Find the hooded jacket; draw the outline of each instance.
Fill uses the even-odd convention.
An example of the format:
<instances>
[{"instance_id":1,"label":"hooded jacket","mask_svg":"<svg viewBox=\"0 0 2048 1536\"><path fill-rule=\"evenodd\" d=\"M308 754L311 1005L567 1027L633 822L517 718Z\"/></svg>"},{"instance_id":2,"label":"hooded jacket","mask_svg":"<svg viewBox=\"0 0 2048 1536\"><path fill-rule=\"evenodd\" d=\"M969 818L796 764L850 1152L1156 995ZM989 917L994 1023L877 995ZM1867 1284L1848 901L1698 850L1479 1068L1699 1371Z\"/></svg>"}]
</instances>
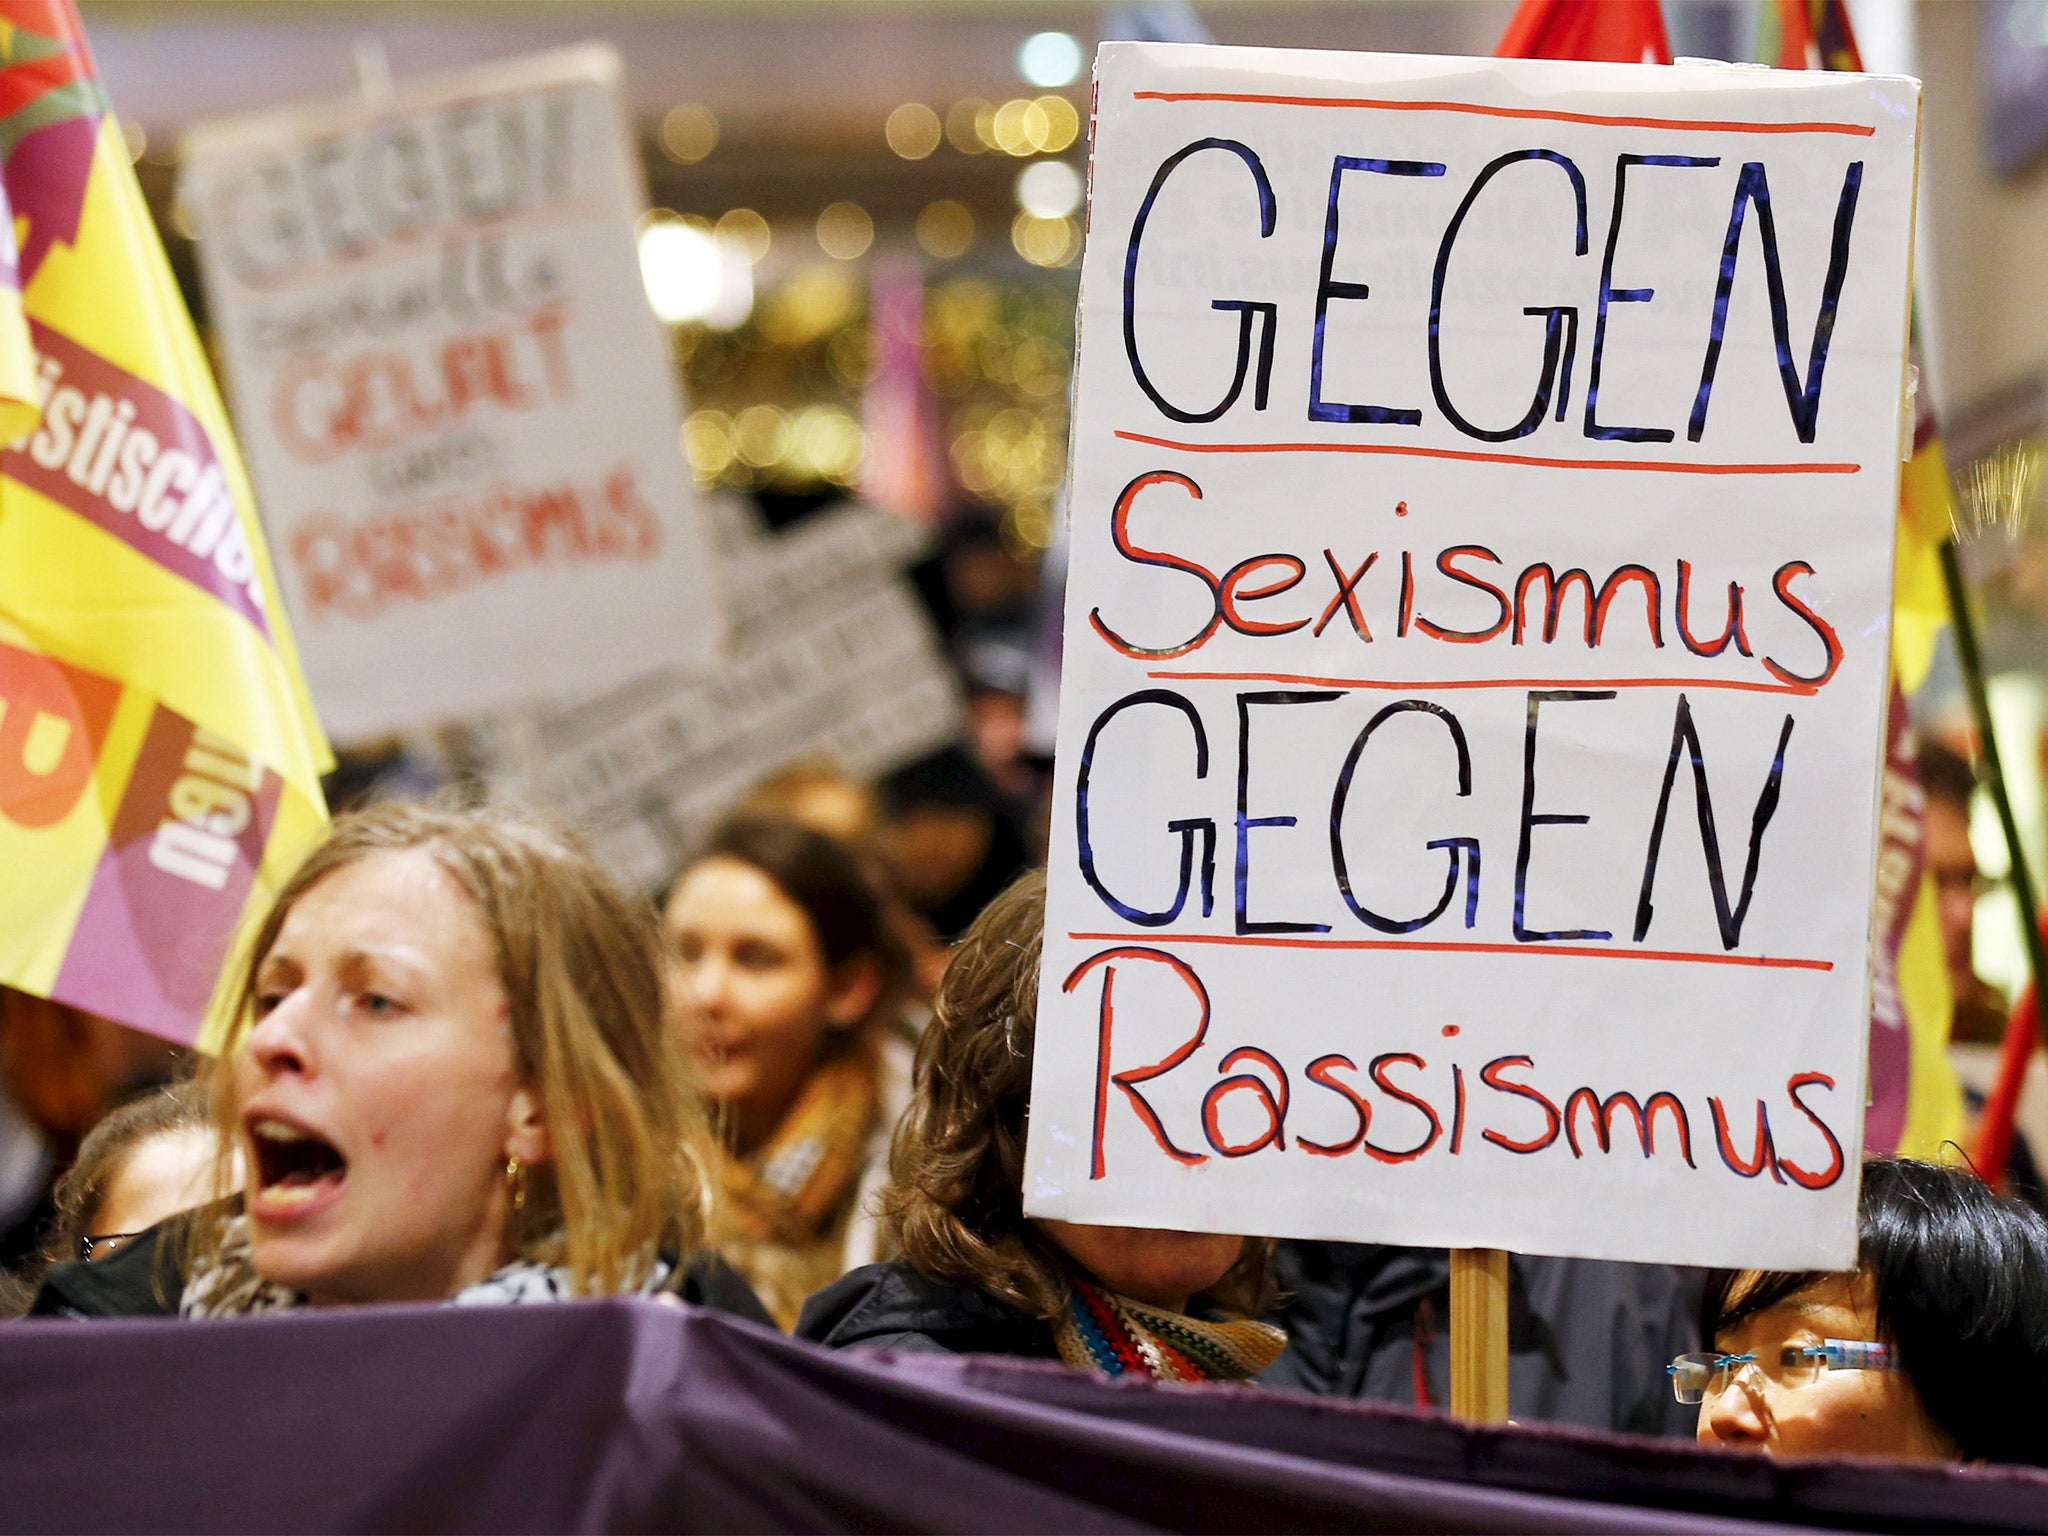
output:
<instances>
[{"instance_id":1,"label":"hooded jacket","mask_svg":"<svg viewBox=\"0 0 2048 1536\"><path fill-rule=\"evenodd\" d=\"M1051 1323L1022 1312L968 1285L932 1279L902 1262L870 1264L848 1274L811 1297L802 1311L794 1336L831 1348L883 1349L910 1352L994 1355L1059 1360Z\"/></svg>"},{"instance_id":2,"label":"hooded jacket","mask_svg":"<svg viewBox=\"0 0 2048 1536\"><path fill-rule=\"evenodd\" d=\"M1510 1413L1517 1421L1551 1420L1611 1431L1692 1437L1698 1410L1677 1404L1663 1367L1678 1353L1697 1349L1697 1317L1703 1274L1669 1267L1515 1254L1510 1262ZM1449 1259L1447 1251L1327 1242L1285 1241L1274 1256L1284 1303L1276 1319L1289 1333L1288 1351L1259 1377L1261 1384L1334 1395L1443 1408L1449 1404Z\"/></svg>"}]
</instances>

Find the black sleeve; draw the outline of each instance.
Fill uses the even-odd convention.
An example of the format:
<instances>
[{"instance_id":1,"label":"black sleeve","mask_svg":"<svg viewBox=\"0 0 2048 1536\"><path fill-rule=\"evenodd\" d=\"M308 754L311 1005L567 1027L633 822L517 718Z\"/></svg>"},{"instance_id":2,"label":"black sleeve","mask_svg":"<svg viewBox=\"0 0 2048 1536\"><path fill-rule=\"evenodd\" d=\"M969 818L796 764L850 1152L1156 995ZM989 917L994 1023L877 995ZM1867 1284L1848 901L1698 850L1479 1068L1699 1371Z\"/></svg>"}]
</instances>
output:
<instances>
[{"instance_id":1,"label":"black sleeve","mask_svg":"<svg viewBox=\"0 0 2048 1536\"><path fill-rule=\"evenodd\" d=\"M745 1279L720 1256L708 1249L697 1253L683 1269L672 1289L686 1302L723 1311L748 1321L772 1328L777 1326Z\"/></svg>"},{"instance_id":2,"label":"black sleeve","mask_svg":"<svg viewBox=\"0 0 2048 1536\"><path fill-rule=\"evenodd\" d=\"M175 1265L175 1243L162 1240L180 1217L173 1217L127 1241L106 1258L94 1262L72 1261L53 1264L46 1270L27 1315L31 1317L99 1318L175 1317L183 1285Z\"/></svg>"}]
</instances>

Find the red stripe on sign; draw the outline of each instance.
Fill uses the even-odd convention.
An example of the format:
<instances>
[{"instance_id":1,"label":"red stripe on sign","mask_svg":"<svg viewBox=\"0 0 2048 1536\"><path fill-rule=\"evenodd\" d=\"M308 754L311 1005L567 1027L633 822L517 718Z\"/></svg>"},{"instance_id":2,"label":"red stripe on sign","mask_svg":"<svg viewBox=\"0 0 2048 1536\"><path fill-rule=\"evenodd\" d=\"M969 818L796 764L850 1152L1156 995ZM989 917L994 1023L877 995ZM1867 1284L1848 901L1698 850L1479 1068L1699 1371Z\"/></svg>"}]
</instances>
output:
<instances>
[{"instance_id":1,"label":"red stripe on sign","mask_svg":"<svg viewBox=\"0 0 2048 1536\"><path fill-rule=\"evenodd\" d=\"M110 830L109 840L70 942L52 995L58 1000L180 1042L194 1042L274 824L281 779L170 710L158 708Z\"/></svg>"},{"instance_id":2,"label":"red stripe on sign","mask_svg":"<svg viewBox=\"0 0 2048 1536\"><path fill-rule=\"evenodd\" d=\"M1305 937L1203 933L1139 933L1069 932L1069 939L1088 942L1140 940L1147 944L1201 944L1340 951L1381 950L1409 952L1557 956L1794 969L1825 972L1834 969L1832 961L1809 958L1569 944L1436 941L1380 939L1326 939Z\"/></svg>"},{"instance_id":3,"label":"red stripe on sign","mask_svg":"<svg viewBox=\"0 0 2048 1536\"><path fill-rule=\"evenodd\" d=\"M1502 107L1457 101L1322 97L1257 93L1136 91L1132 99L1168 102L1215 102L1408 112L1436 112L1508 119L1551 121L1586 125L1739 134L1824 134L1869 137L1876 133L1872 125L1827 121L1760 122L1754 121L1668 118L1583 113L1552 109Z\"/></svg>"},{"instance_id":4,"label":"red stripe on sign","mask_svg":"<svg viewBox=\"0 0 2048 1536\"><path fill-rule=\"evenodd\" d=\"M31 322L45 393L43 417L35 431L0 455L0 471L75 512L171 572L210 593L270 636L252 550L211 440L195 416L176 399L40 322Z\"/></svg>"},{"instance_id":5,"label":"red stripe on sign","mask_svg":"<svg viewBox=\"0 0 2048 1536\"><path fill-rule=\"evenodd\" d=\"M1847 462L1778 462L1738 463L1650 460L1561 458L1470 450L1434 448L1408 444L1341 442L1194 442L1117 429L1113 434L1117 439L1187 453L1254 454L1333 453L1408 456L1469 462L1563 469L1723 475L1856 474L1862 466Z\"/></svg>"}]
</instances>

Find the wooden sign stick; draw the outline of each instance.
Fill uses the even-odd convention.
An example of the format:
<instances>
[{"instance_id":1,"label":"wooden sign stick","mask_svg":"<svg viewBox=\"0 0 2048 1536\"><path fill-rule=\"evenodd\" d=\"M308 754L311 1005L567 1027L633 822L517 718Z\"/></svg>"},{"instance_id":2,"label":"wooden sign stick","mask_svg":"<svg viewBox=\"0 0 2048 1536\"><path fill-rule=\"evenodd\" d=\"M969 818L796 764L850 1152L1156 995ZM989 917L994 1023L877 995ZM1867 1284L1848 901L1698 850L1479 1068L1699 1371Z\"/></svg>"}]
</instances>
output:
<instances>
[{"instance_id":1,"label":"wooden sign stick","mask_svg":"<svg viewBox=\"0 0 2048 1536\"><path fill-rule=\"evenodd\" d=\"M1509 1416L1508 1326L1509 1254L1501 1249L1454 1249L1450 1251L1450 1404L1453 1415L1478 1423L1505 1423Z\"/></svg>"}]
</instances>

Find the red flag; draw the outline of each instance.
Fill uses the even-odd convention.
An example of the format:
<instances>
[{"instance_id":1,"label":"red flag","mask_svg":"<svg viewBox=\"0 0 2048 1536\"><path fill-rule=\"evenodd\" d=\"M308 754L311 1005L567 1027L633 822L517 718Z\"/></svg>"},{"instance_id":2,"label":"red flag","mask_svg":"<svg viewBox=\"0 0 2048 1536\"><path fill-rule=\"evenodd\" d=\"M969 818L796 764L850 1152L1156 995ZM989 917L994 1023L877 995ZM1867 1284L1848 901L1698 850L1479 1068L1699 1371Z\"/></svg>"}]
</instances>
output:
<instances>
[{"instance_id":1,"label":"red flag","mask_svg":"<svg viewBox=\"0 0 2048 1536\"><path fill-rule=\"evenodd\" d=\"M1672 54L1658 0L1523 0L1495 51L1498 57L1589 60L1634 63L1671 63Z\"/></svg>"}]
</instances>

